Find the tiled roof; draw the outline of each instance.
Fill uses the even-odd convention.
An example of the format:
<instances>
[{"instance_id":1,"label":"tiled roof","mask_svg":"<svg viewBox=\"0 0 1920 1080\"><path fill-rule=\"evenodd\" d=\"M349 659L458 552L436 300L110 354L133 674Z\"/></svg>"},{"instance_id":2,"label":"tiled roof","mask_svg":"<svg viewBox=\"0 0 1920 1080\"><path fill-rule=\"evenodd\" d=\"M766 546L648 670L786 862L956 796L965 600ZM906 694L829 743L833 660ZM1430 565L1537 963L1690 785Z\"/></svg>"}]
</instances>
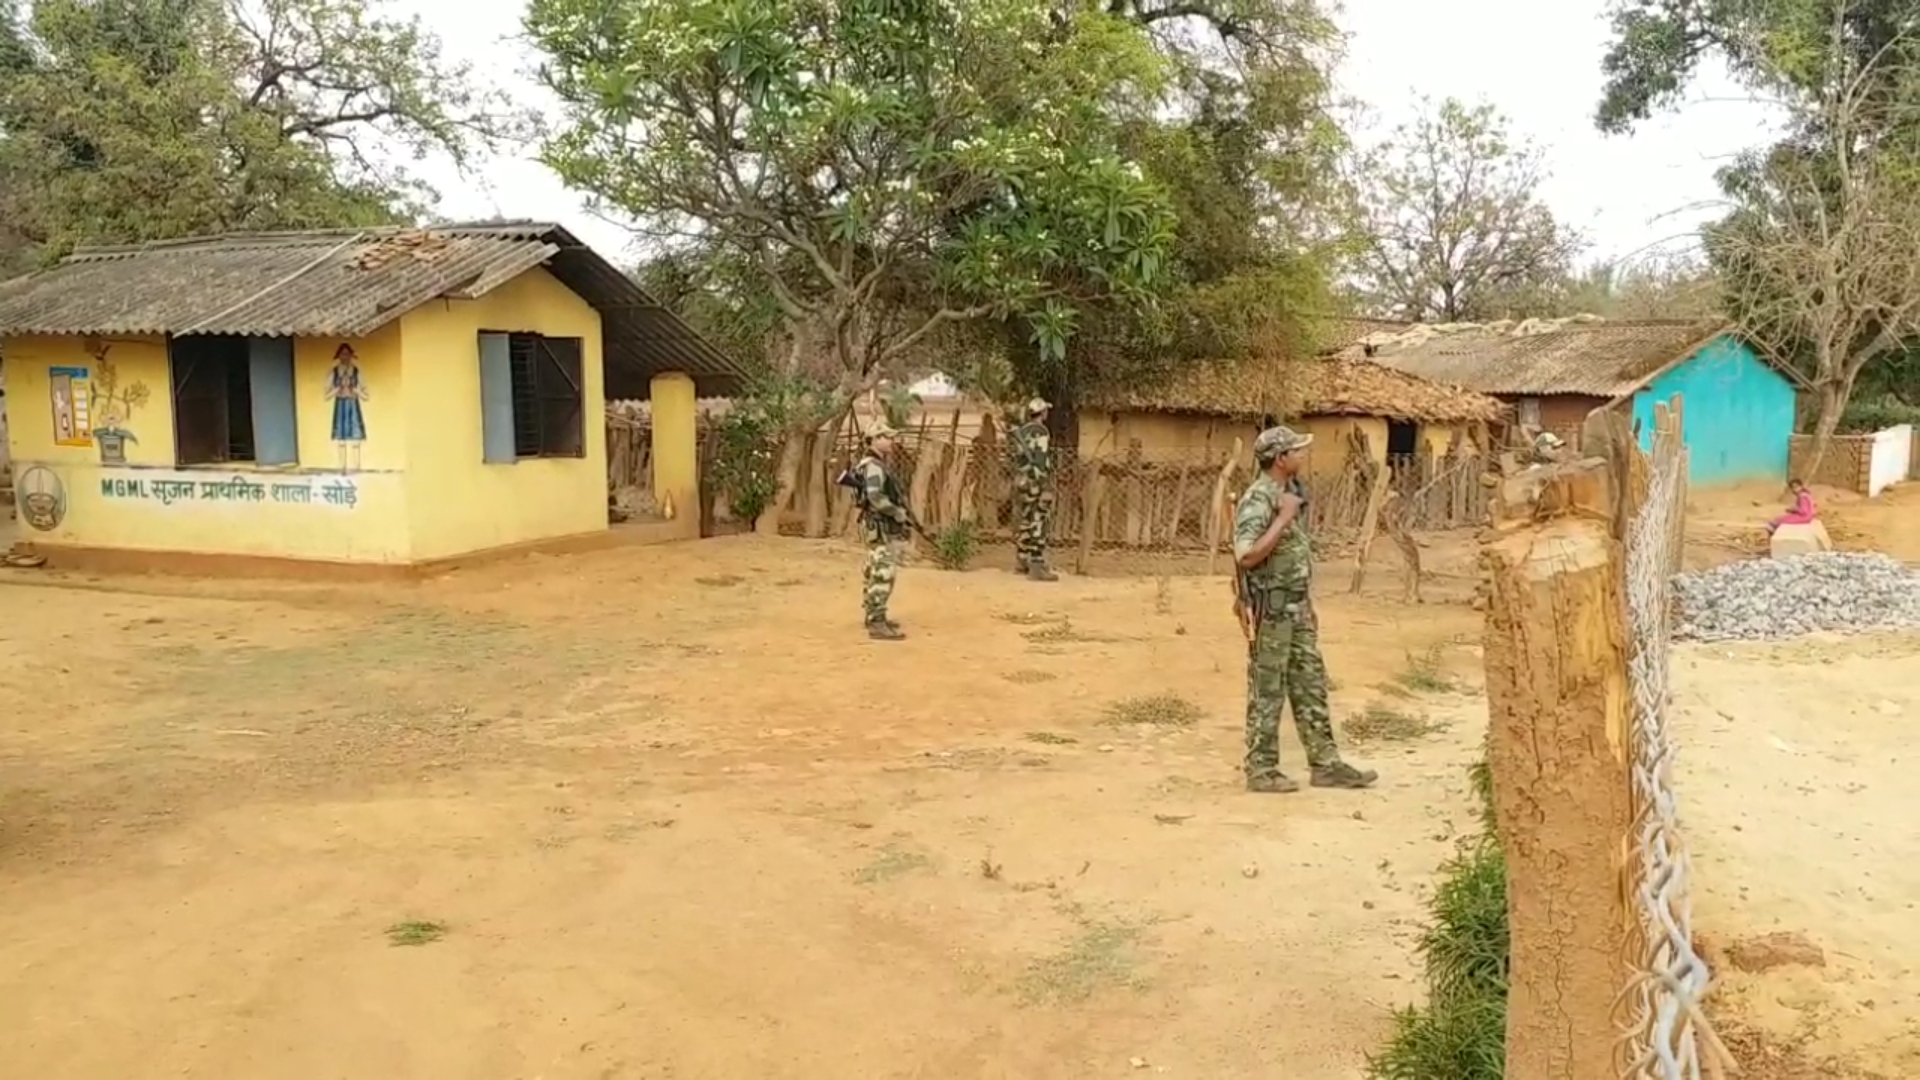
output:
<instances>
[{"instance_id":1,"label":"tiled roof","mask_svg":"<svg viewBox=\"0 0 1920 1080\"><path fill-rule=\"evenodd\" d=\"M736 393L746 372L601 256L557 224L531 222L491 222L415 229L395 228L225 235L116 248L82 249L48 270L0 285L0 336L53 335L212 334L337 337L362 337L436 297L477 297L540 265L601 313L609 397L644 397L651 376L667 370L690 374L703 395Z\"/></svg>"},{"instance_id":2,"label":"tiled roof","mask_svg":"<svg viewBox=\"0 0 1920 1080\"><path fill-rule=\"evenodd\" d=\"M1412 327L1398 334L1375 334L1365 339L1364 354L1375 362L1418 377L1496 395L1577 394L1611 398L1631 392L1672 363L1684 359L1725 329L1724 324L1689 321L1611 322L1588 318L1479 326Z\"/></svg>"},{"instance_id":3,"label":"tiled roof","mask_svg":"<svg viewBox=\"0 0 1920 1080\"><path fill-rule=\"evenodd\" d=\"M1242 417L1337 415L1373 416L1420 422L1461 422L1493 420L1503 412L1502 404L1489 396L1425 380L1364 360L1346 357L1293 361L1253 360L1200 364L1181 372L1163 386L1105 396L1090 407L1112 411L1129 410Z\"/></svg>"}]
</instances>

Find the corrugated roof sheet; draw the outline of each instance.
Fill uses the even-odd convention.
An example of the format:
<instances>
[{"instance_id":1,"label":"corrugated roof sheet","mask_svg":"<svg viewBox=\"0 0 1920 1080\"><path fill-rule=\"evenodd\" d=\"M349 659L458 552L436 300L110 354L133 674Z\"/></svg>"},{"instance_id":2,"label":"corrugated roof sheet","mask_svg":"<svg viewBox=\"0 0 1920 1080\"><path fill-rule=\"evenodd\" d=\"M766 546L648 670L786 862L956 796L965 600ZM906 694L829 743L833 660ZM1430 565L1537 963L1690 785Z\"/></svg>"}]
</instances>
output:
<instances>
[{"instance_id":1,"label":"corrugated roof sheet","mask_svg":"<svg viewBox=\"0 0 1920 1080\"><path fill-rule=\"evenodd\" d=\"M1200 364L1181 372L1163 386L1111 395L1089 404L1094 408L1244 417L1336 415L1375 416L1408 421L1451 423L1493 420L1505 407L1493 397L1425 380L1364 360L1348 357L1293 361L1253 360Z\"/></svg>"},{"instance_id":2,"label":"corrugated roof sheet","mask_svg":"<svg viewBox=\"0 0 1920 1080\"><path fill-rule=\"evenodd\" d=\"M1485 394L1510 395L1578 394L1610 398L1630 393L1669 365L1686 358L1726 328L1722 324L1687 321L1610 322L1590 319L1455 328L1415 327L1397 335L1375 335L1367 339L1366 355L1377 363L1427 380L1464 387Z\"/></svg>"},{"instance_id":3,"label":"corrugated roof sheet","mask_svg":"<svg viewBox=\"0 0 1920 1080\"><path fill-rule=\"evenodd\" d=\"M538 222L489 222L433 227L224 235L117 248L81 249L51 269L0 285L0 336L51 335L213 334L338 337L364 336L434 298L483 294L535 266L543 266L602 314L608 396L645 397L654 374L673 370L691 375L703 396L738 393L746 372L612 264L558 225Z\"/></svg>"}]
</instances>

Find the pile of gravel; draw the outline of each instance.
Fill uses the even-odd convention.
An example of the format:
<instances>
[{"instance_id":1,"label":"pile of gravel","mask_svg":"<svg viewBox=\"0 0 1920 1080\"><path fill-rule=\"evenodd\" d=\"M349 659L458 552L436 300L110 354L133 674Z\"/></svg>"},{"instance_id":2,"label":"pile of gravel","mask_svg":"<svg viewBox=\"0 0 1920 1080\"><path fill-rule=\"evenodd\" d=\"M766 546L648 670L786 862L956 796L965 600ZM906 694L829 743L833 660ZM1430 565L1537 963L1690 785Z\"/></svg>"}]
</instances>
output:
<instances>
[{"instance_id":1,"label":"pile of gravel","mask_svg":"<svg viewBox=\"0 0 1920 1080\"><path fill-rule=\"evenodd\" d=\"M1920 574L1887 556L1876 553L1826 552L1785 558L1744 561L1675 577L1675 636L1682 639L1712 641L1785 639L1821 631L1841 632L1920 628Z\"/></svg>"}]
</instances>

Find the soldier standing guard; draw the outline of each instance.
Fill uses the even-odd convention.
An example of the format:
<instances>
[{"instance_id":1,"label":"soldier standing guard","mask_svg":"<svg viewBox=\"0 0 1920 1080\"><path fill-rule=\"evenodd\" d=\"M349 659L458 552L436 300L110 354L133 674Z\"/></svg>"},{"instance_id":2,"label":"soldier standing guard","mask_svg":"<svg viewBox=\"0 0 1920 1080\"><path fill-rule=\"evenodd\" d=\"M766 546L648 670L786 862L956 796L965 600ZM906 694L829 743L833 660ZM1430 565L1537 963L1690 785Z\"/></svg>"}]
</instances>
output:
<instances>
[{"instance_id":1,"label":"soldier standing guard","mask_svg":"<svg viewBox=\"0 0 1920 1080\"><path fill-rule=\"evenodd\" d=\"M1016 571L1036 581L1056 581L1058 576L1047 565L1046 546L1054 495L1051 490L1052 458L1046 421L1050 406L1046 400L1035 397L1026 406L1027 421L1010 431L1009 442L1017 501Z\"/></svg>"},{"instance_id":2,"label":"soldier standing guard","mask_svg":"<svg viewBox=\"0 0 1920 1080\"><path fill-rule=\"evenodd\" d=\"M1305 503L1298 480L1302 454L1313 438L1277 425L1261 432L1253 444L1259 475L1240 498L1234 515L1233 544L1239 578L1236 594L1250 621L1245 766L1247 788L1254 792L1293 793L1300 786L1278 769L1278 730L1281 711L1289 704L1306 753L1312 786L1354 789L1370 787L1378 778L1374 770L1357 768L1343 761L1334 740L1328 704L1327 674L1317 637L1317 621L1310 598L1311 552L1303 515Z\"/></svg>"},{"instance_id":3,"label":"soldier standing guard","mask_svg":"<svg viewBox=\"0 0 1920 1080\"><path fill-rule=\"evenodd\" d=\"M861 528L868 550L863 579L863 609L868 637L878 640L901 640L905 636L899 625L889 618L887 611L912 519L905 503L904 491L889 466L895 443L894 429L883 423L874 425L866 435L867 453L853 466L850 477L859 511Z\"/></svg>"}]
</instances>

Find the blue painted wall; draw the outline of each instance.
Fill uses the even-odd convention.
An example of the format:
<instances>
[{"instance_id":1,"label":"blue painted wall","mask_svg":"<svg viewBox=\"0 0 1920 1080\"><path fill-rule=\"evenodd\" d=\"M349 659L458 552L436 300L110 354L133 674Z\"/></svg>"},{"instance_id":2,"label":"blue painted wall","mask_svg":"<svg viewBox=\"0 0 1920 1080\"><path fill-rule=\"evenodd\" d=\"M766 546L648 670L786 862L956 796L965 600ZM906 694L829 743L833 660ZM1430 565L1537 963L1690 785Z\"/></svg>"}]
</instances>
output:
<instances>
[{"instance_id":1,"label":"blue painted wall","mask_svg":"<svg viewBox=\"0 0 1920 1080\"><path fill-rule=\"evenodd\" d=\"M1690 482L1705 485L1767 480L1783 482L1787 474L1789 445L1795 422L1795 390L1792 382L1761 360L1750 347L1730 337L1720 337L1637 393L1633 401L1633 418L1639 424L1642 447L1651 447L1654 405L1681 396L1684 406L1684 440L1689 449Z\"/></svg>"}]
</instances>

